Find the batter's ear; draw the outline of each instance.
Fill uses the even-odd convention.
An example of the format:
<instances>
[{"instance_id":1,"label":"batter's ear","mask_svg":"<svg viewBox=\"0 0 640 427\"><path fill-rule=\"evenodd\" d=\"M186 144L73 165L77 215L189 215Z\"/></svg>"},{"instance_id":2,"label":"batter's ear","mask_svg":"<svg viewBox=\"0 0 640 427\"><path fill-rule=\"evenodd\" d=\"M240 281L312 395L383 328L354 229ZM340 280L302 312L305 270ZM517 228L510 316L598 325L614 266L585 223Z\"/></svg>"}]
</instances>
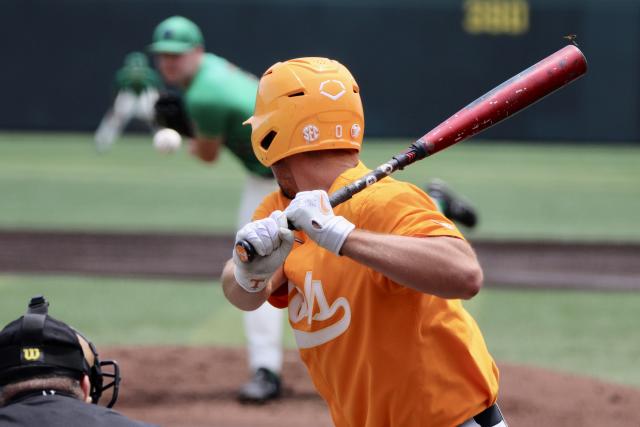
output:
<instances>
[{"instance_id":1,"label":"batter's ear","mask_svg":"<svg viewBox=\"0 0 640 427\"><path fill-rule=\"evenodd\" d=\"M83 396L83 400L87 403L92 403L92 399L90 394L91 386L89 378L87 375L83 375L81 380L80 381L80 386L82 390Z\"/></svg>"}]
</instances>

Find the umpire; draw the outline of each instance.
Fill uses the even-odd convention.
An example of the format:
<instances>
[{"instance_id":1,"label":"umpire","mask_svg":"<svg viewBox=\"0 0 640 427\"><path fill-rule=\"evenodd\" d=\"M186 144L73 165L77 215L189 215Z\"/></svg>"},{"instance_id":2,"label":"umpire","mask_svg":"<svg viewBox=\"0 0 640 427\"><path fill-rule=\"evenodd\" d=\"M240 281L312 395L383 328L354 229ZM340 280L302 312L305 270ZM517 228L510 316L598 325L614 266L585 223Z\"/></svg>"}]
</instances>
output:
<instances>
[{"instance_id":1,"label":"umpire","mask_svg":"<svg viewBox=\"0 0 640 427\"><path fill-rule=\"evenodd\" d=\"M30 302L25 315L7 325L0 333L0 427L23 426L73 427L80 426L142 427L150 425L134 421L110 409L117 401L120 379L118 366L115 361L99 361L95 347L76 330L48 315L48 303L43 296L35 296ZM97 405L104 391L112 388L112 394L106 408ZM104 384L104 377L113 379L109 384ZM103 372L104 367L109 367L112 373Z\"/></svg>"}]
</instances>

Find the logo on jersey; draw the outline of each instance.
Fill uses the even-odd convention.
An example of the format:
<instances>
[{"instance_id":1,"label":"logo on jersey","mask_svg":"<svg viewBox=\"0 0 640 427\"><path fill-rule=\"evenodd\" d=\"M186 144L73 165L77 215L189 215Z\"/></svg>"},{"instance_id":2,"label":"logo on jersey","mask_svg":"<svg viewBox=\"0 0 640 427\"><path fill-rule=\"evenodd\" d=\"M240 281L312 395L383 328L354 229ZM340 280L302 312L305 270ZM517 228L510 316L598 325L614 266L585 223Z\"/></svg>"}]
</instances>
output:
<instances>
[{"instance_id":1,"label":"logo on jersey","mask_svg":"<svg viewBox=\"0 0 640 427\"><path fill-rule=\"evenodd\" d=\"M340 336L348 329L351 319L351 312L349 303L345 297L338 297L330 306L327 301L321 281L312 279L312 272L308 271L305 276L304 290L297 289L297 294L289 301L289 318L294 325L293 330L296 341L299 348L312 348L326 343ZM309 326L315 321L319 322L331 320L330 325L313 331L304 331L295 328L295 324L306 320ZM292 282L288 282L290 292L294 286Z\"/></svg>"},{"instance_id":2,"label":"logo on jersey","mask_svg":"<svg viewBox=\"0 0 640 427\"><path fill-rule=\"evenodd\" d=\"M319 136L319 129L314 125L308 125L303 128L303 137L307 143L310 143L315 141L318 140Z\"/></svg>"},{"instance_id":3,"label":"logo on jersey","mask_svg":"<svg viewBox=\"0 0 640 427\"><path fill-rule=\"evenodd\" d=\"M341 81L337 80L326 80L321 83L319 89L321 94L329 98L334 101L336 101L342 97L346 93L346 89L344 85Z\"/></svg>"}]
</instances>

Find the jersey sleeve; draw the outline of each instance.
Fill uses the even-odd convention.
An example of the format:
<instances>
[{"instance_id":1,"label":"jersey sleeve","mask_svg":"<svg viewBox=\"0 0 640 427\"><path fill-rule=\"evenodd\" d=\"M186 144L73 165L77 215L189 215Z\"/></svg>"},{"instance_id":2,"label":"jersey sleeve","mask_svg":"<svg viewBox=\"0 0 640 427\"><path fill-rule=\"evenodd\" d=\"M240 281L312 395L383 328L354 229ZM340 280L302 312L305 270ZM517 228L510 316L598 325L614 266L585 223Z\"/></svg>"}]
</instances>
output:
<instances>
[{"instance_id":1,"label":"jersey sleeve","mask_svg":"<svg viewBox=\"0 0 640 427\"><path fill-rule=\"evenodd\" d=\"M214 99L187 98L187 107L189 114L196 127L197 133L205 137L214 138L225 134L226 128L230 114L229 109Z\"/></svg>"},{"instance_id":2,"label":"jersey sleeve","mask_svg":"<svg viewBox=\"0 0 640 427\"><path fill-rule=\"evenodd\" d=\"M453 222L438 211L433 201L421 190L411 184L403 183L397 185L387 186L378 184L378 188L372 187L372 191L362 205L362 212L361 217L364 221L357 226L369 231L413 237L431 237L444 236L464 239ZM370 270L375 282L380 284L390 293L414 292L413 290L397 283L375 270Z\"/></svg>"},{"instance_id":3,"label":"jersey sleeve","mask_svg":"<svg viewBox=\"0 0 640 427\"><path fill-rule=\"evenodd\" d=\"M273 306L277 308L283 309L288 306L288 285L285 283L273 292L268 299L268 302Z\"/></svg>"},{"instance_id":4,"label":"jersey sleeve","mask_svg":"<svg viewBox=\"0 0 640 427\"><path fill-rule=\"evenodd\" d=\"M462 235L453 222L438 211L435 204L426 193L411 184L399 183L392 188L382 185L377 188L373 187L371 193L364 202L362 208L362 213L363 222L360 226L371 231L414 237L448 236L464 239Z\"/></svg>"}]
</instances>

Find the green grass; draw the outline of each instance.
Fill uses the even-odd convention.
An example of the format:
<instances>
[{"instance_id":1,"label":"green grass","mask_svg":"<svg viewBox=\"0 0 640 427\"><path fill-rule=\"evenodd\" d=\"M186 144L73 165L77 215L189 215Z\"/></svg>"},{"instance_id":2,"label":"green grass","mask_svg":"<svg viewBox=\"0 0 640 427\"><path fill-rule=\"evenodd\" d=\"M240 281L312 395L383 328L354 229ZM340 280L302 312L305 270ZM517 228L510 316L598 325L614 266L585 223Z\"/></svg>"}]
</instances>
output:
<instances>
[{"instance_id":1,"label":"green grass","mask_svg":"<svg viewBox=\"0 0 640 427\"><path fill-rule=\"evenodd\" d=\"M0 275L0 323L5 324L23 314L30 297L39 293L44 294L51 303L50 314L76 327L100 345L134 345L157 344L196 345L208 344L227 345L241 345L245 342L242 330L242 313L226 301L218 283L159 280L141 280L110 278L96 278L53 276L24 276Z\"/></svg>"},{"instance_id":2,"label":"green grass","mask_svg":"<svg viewBox=\"0 0 640 427\"><path fill-rule=\"evenodd\" d=\"M464 304L477 321L483 331L489 349L498 360L541 366L563 371L598 377L610 381L640 386L640 371L637 364L640 359L640 331L638 327L638 308L640 304L640 292L552 291L485 289L474 299Z\"/></svg>"},{"instance_id":3,"label":"green grass","mask_svg":"<svg viewBox=\"0 0 640 427\"><path fill-rule=\"evenodd\" d=\"M16 134L0 134L0 228L39 228L231 232L235 226L235 216L243 179L243 169L226 151L214 167L204 165L189 157L185 149L174 155L160 155L152 150L149 136L128 137L119 141L111 152L99 156L93 149L90 134ZM637 214L640 210L640 147L617 146L492 143L485 141L467 141L398 173L398 177L421 185L433 177L441 177L476 204L481 216L480 225L471 237L523 239L640 240L640 229L637 225ZM408 140L366 141L362 158L373 168L408 145Z\"/></svg>"},{"instance_id":4,"label":"green grass","mask_svg":"<svg viewBox=\"0 0 640 427\"><path fill-rule=\"evenodd\" d=\"M22 276L0 275L0 325L23 315L29 296L43 292L51 302L51 314L80 329L100 346L109 345L156 344L241 346L244 342L241 312L225 301L218 283L138 280L103 278ZM611 293L576 291L524 291L497 289L486 289L465 305L479 323L491 352L497 360L535 365L597 377L611 381L640 386L640 371L636 368L640 355L640 331L637 327L640 293ZM289 327L285 327L285 342L287 347L295 347Z\"/></svg>"},{"instance_id":5,"label":"green grass","mask_svg":"<svg viewBox=\"0 0 640 427\"><path fill-rule=\"evenodd\" d=\"M89 229L226 231L234 227L242 174L240 167L225 156L216 168L208 167L192 160L184 150L174 155L161 155L153 150L148 138L138 137L120 141L113 151L100 155L95 152L90 138L86 135L7 135L0 137L0 192L3 196L3 208L0 214L0 226L14 228L46 228Z\"/></svg>"}]
</instances>

